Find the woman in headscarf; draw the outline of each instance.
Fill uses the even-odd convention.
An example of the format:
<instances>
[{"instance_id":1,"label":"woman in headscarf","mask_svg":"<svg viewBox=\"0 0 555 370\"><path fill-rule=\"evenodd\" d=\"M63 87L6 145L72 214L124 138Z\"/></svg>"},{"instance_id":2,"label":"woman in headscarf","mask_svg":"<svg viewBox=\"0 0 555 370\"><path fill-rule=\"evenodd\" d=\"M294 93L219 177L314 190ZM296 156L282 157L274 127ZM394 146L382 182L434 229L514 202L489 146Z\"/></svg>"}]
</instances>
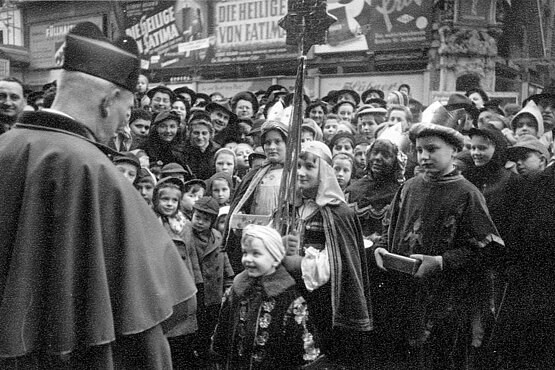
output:
<instances>
[{"instance_id":1,"label":"woman in headscarf","mask_svg":"<svg viewBox=\"0 0 555 370\"><path fill-rule=\"evenodd\" d=\"M406 157L398 148L395 144L386 139L378 139L366 150L366 175L349 186L345 191L349 204L355 211L362 225L362 230L364 237L374 239L380 235L382 231L382 220L389 207L394 195L404 179L404 169L406 161Z\"/></svg>"},{"instance_id":2,"label":"woman in headscarf","mask_svg":"<svg viewBox=\"0 0 555 370\"><path fill-rule=\"evenodd\" d=\"M234 271L239 272L243 270L241 262L240 230L231 230L229 223L236 214L245 214L271 216L275 211L279 203L279 194L286 151L286 143L288 135L288 127L280 121L266 121L261 128L262 133L261 140L267 160L265 165L246 174L232 199L224 234L224 242Z\"/></svg>"},{"instance_id":3,"label":"woman in headscarf","mask_svg":"<svg viewBox=\"0 0 555 370\"><path fill-rule=\"evenodd\" d=\"M368 285L368 277L361 228L355 214L347 205L331 165L331 152L324 143L314 141L307 144L301 151L298 161L297 184L298 196L294 211L297 215L297 224L293 233L285 237L287 253L283 263L286 268L297 281L297 285L306 299L317 330L317 345L333 362L345 364L351 361L360 365L364 351L360 349L365 337L363 333L372 330L372 318L370 298L367 293Z\"/></svg>"},{"instance_id":4,"label":"woman in headscarf","mask_svg":"<svg viewBox=\"0 0 555 370\"><path fill-rule=\"evenodd\" d=\"M349 186L345 191L349 204L354 210L362 226L362 233L369 246L381 236L384 228L384 220L390 212L390 205L397 191L404 180L404 169L406 161L406 157L395 144L386 139L376 139L366 151L366 175ZM391 315L391 295L396 293L392 291L394 286L389 275L376 267L372 253L367 253L370 286L369 291L373 301L374 325L370 352L374 353L376 361L386 361L395 355L396 351L395 344L401 334L395 325L391 325L393 319Z\"/></svg>"}]
</instances>

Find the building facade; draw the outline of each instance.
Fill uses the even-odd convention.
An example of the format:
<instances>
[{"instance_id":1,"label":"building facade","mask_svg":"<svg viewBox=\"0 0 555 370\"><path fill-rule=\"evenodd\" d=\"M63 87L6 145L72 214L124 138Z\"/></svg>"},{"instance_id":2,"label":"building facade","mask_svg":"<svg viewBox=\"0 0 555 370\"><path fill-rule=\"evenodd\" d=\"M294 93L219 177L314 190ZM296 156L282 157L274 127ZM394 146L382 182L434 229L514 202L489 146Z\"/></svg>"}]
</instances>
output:
<instances>
[{"instance_id":1,"label":"building facade","mask_svg":"<svg viewBox=\"0 0 555 370\"><path fill-rule=\"evenodd\" d=\"M542 89L555 77L552 60L555 0L413 0L350 1L328 0L328 12L338 19L330 28L326 44L313 47L309 53L306 92L312 98L324 97L328 91L348 88L360 92L372 88L390 91L405 83L412 87L411 95L425 104L446 98L455 91L464 91L473 87L481 87L490 95L506 102L520 102L529 95ZM8 63L9 73L22 78L29 86L37 87L56 78L60 67L59 52L66 32L78 22L87 20L97 24L110 39L124 34L135 38L141 51L142 65L153 84L163 83L171 87L186 86L205 93L219 91L228 97L240 90L257 91L277 82L291 89L294 85L298 51L285 43L286 32L277 23L288 11L287 0L189 0L155 1L4 1L0 14L0 40L0 75L3 63Z\"/></svg>"}]
</instances>

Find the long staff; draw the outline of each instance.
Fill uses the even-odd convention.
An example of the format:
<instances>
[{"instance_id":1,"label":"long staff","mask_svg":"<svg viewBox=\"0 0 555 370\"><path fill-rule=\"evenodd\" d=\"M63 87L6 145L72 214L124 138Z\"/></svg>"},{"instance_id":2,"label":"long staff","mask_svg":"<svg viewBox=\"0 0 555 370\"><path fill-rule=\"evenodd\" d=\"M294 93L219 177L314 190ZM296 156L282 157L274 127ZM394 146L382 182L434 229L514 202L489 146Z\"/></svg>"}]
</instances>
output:
<instances>
[{"instance_id":1,"label":"long staff","mask_svg":"<svg viewBox=\"0 0 555 370\"><path fill-rule=\"evenodd\" d=\"M295 227L296 222L293 207L296 198L297 188L296 184L297 172L297 163L300 147L301 128L303 120L303 111L302 107L306 69L307 54L313 44L322 44L326 42L326 31L337 19L326 12L326 0L288 0L288 13L279 23L280 27L286 30L286 45L297 45L300 53L297 70L294 93L292 122L290 123L289 136L286 148L286 155L280 187L279 200L285 203L280 204L274 218L274 224L277 230L287 234Z\"/></svg>"}]
</instances>

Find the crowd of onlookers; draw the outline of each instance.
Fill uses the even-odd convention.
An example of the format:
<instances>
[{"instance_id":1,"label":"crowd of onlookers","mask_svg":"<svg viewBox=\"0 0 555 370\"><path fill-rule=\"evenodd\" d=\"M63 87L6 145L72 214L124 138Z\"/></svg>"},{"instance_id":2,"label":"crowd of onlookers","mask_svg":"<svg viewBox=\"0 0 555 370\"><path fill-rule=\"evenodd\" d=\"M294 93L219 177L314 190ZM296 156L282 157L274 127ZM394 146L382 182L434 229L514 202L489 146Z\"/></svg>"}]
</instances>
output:
<instances>
[{"instance_id":1,"label":"crowd of onlookers","mask_svg":"<svg viewBox=\"0 0 555 370\"><path fill-rule=\"evenodd\" d=\"M426 107L411 97L410 86L403 84L396 91L366 90L361 95L350 89L331 91L319 100L302 96L301 155L299 159L299 190L303 197L296 209L303 224L294 233L255 226L237 226L236 218L244 214L271 217L283 205L279 193L295 94L278 84L256 92L243 91L227 98L218 93L206 94L182 87L173 90L162 85L150 89L147 77L140 74L135 94L135 106L106 145L118 152L112 162L142 195L172 238L197 285L197 313L167 333L176 367L206 365L218 350L236 353L226 361L239 367L244 337L234 331L264 330L266 324L241 314L243 305L256 304L240 297L255 297L249 282L233 277L246 268L254 277L248 257L269 253L269 263L261 275L279 276L279 283L302 285L303 298L282 287L276 293L286 306L276 309L293 339L304 338L304 349L297 364L317 358L320 353L308 335L314 324L323 353L336 353L323 337L342 341L357 340L374 367L409 363L414 356L426 368L436 358L435 368L454 365L440 362L447 358L475 368L520 366L535 343L551 333L538 313L551 301L542 295L542 309L528 305L525 311L534 313L529 321L516 317L522 292L513 287L536 288L554 270L548 263L552 250L521 246L531 232L527 226L534 206L545 201L545 215L551 215L550 188L537 188L540 175L547 176L554 151L555 95L550 88L525 100L522 105L500 103L478 88L450 96L446 103L435 102ZM386 273L383 259L390 252L413 257L421 266L416 275L426 283L407 281L407 275ZM49 108L56 93L56 84L45 85L43 91L27 94L27 104L35 110ZM21 82L9 79L2 81L20 96L2 127L7 131L25 106ZM359 320L356 325L346 320L344 327L363 333L373 326L372 334L354 338L351 331L337 331L337 323L346 312ZM317 245L312 263L306 255L295 261L294 245ZM277 298L256 303L270 318ZM553 232L545 227L536 228L537 243L544 243ZM326 318L314 323L288 308L307 310L312 315ZM527 344L516 349L515 333L530 335ZM442 185L438 190L418 180L420 175ZM350 221L349 214L332 207L345 203L356 217ZM434 160L441 162L441 176L430 175L437 169ZM544 198L531 200L530 191L544 194ZM476 187L470 190L460 182L463 177ZM421 318L420 326L407 322L407 318ZM541 273L526 277L539 264ZM347 353L354 354L350 346L338 346ZM426 341L429 336L439 336L436 342ZM545 336L529 334L545 329ZM260 361L267 361L263 351L258 354ZM351 311L343 306L348 300L353 307ZM446 152L427 162L442 149Z\"/></svg>"}]
</instances>

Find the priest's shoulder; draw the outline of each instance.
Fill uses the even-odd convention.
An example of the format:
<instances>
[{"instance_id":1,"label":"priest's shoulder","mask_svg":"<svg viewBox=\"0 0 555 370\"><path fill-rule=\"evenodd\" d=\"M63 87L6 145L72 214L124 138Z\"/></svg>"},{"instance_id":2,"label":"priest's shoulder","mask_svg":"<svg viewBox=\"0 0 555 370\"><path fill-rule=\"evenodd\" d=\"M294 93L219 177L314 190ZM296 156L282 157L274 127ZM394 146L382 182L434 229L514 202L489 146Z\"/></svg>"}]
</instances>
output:
<instances>
[{"instance_id":1,"label":"priest's shoulder","mask_svg":"<svg viewBox=\"0 0 555 370\"><path fill-rule=\"evenodd\" d=\"M16 129L12 130L7 134L13 134L12 140L7 139L5 150L9 151L13 149L17 152L17 146L21 149L28 148L30 152L39 155L43 158L50 157L55 160L66 161L76 164L82 162L94 166L96 165L110 163L109 158L92 142L75 134L59 130L45 128L43 129Z\"/></svg>"}]
</instances>

